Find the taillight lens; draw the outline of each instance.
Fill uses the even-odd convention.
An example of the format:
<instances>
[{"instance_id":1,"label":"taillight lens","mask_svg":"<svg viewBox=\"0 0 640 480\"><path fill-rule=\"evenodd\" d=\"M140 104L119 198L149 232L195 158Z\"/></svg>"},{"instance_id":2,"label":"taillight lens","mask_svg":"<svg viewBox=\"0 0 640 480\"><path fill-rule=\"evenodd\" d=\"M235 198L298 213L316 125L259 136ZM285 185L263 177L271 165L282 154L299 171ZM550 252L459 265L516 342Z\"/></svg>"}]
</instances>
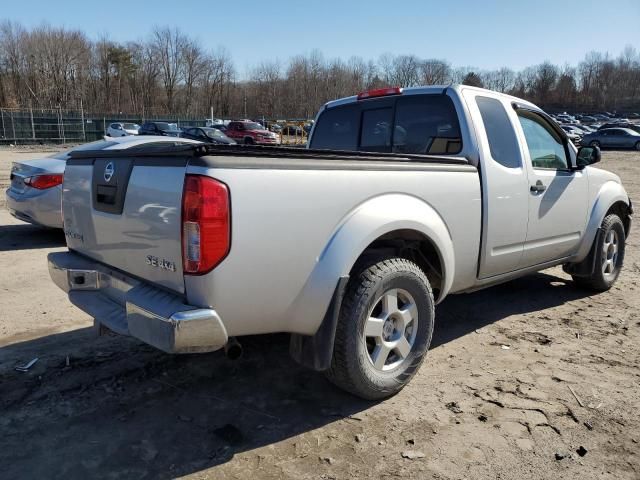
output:
<instances>
[{"instance_id":1,"label":"taillight lens","mask_svg":"<svg viewBox=\"0 0 640 480\"><path fill-rule=\"evenodd\" d=\"M187 175L185 179L182 206L182 229L183 269L185 274L203 274L209 272L225 258L230 248L230 229L229 192L226 185L214 179L198 175Z\"/></svg>"},{"instance_id":2,"label":"taillight lens","mask_svg":"<svg viewBox=\"0 0 640 480\"><path fill-rule=\"evenodd\" d=\"M391 87L387 88L383 88L375 89L359 93L357 96L357 100L361 100L371 98L387 96L394 95L398 95L402 93L402 88L398 87Z\"/></svg>"},{"instance_id":3,"label":"taillight lens","mask_svg":"<svg viewBox=\"0 0 640 480\"><path fill-rule=\"evenodd\" d=\"M46 174L44 175L40 175L28 177L23 180L25 184L33 188L40 189L46 189L54 187L63 183L63 174Z\"/></svg>"}]
</instances>

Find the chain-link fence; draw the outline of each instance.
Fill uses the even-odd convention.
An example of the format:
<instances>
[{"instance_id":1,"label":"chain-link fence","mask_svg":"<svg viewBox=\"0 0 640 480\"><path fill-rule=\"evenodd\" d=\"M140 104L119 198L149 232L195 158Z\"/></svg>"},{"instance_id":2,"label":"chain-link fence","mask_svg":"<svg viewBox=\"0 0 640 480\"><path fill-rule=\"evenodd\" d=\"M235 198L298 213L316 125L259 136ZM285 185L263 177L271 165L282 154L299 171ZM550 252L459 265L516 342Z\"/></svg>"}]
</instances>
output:
<instances>
[{"instance_id":1,"label":"chain-link fence","mask_svg":"<svg viewBox=\"0 0 640 480\"><path fill-rule=\"evenodd\" d=\"M121 122L141 124L145 121L164 121L176 124L180 127L185 125L198 126L204 126L207 120L174 116L142 116L130 115L98 114L85 111L81 109L75 110L51 109L22 109L0 108L0 144L81 143L101 139L105 134L110 123Z\"/></svg>"}]
</instances>

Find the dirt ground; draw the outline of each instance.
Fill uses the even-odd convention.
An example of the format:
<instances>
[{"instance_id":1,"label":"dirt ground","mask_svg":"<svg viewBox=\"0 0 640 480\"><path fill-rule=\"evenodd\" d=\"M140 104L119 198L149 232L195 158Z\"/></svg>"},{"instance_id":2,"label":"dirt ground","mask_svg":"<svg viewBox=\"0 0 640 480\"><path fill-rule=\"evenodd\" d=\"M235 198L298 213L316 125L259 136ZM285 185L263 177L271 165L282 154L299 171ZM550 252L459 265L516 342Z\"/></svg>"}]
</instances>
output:
<instances>
[{"instance_id":1,"label":"dirt ground","mask_svg":"<svg viewBox=\"0 0 640 480\"><path fill-rule=\"evenodd\" d=\"M3 478L154 478L269 479L424 478L447 479L640 479L640 285L640 255L637 225L629 240L625 268L617 284L610 292L592 296L574 287L568 276L556 268L477 293L449 297L437 310L435 338L425 364L410 385L396 397L377 403L360 401L334 388L321 375L297 366L288 356L288 338L284 335L245 338L243 359L232 363L220 353L171 357L125 337L93 337L91 319L69 304L65 295L48 280L46 253L64 249L63 234L17 222L0 208L0 464ZM602 167L620 174L632 198L640 199L640 152L604 152ZM0 185L7 186L10 162L31 154L0 150ZM37 356L39 360L26 374L13 369Z\"/></svg>"}]
</instances>

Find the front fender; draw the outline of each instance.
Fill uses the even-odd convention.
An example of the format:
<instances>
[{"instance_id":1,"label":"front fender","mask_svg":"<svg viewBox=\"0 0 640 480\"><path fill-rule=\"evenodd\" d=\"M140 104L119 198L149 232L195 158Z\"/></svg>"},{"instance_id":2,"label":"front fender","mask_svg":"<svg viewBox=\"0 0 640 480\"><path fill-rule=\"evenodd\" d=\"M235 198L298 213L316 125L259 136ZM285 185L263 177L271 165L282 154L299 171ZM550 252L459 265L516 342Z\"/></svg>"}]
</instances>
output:
<instances>
[{"instance_id":1,"label":"front fender","mask_svg":"<svg viewBox=\"0 0 640 480\"><path fill-rule=\"evenodd\" d=\"M575 257L577 262L581 261L588 255L598 230L611 206L618 202L622 202L629 206L629 198L627 192L621 184L612 180L606 182L601 185L589 214L584 236Z\"/></svg>"},{"instance_id":2,"label":"front fender","mask_svg":"<svg viewBox=\"0 0 640 480\"><path fill-rule=\"evenodd\" d=\"M404 194L386 194L366 200L345 216L334 231L317 260L314 268L303 288L290 308L288 318L290 325L308 325L309 329L308 334L313 334L319 327L340 278L348 276L351 269L364 250L374 241L387 233L398 230L413 230L426 236L436 247L443 269L443 276L440 299L444 297L451 287L455 271L454 262L454 249L450 234L444 221L435 209L419 198Z\"/></svg>"}]
</instances>

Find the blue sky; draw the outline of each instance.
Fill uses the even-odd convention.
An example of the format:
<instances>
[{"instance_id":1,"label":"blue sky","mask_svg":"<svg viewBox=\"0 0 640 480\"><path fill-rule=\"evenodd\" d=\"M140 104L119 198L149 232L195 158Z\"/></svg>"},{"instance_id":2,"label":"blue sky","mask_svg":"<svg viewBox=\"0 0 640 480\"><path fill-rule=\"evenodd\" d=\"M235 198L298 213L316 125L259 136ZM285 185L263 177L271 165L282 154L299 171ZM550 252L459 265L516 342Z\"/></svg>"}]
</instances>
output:
<instances>
[{"instance_id":1,"label":"blue sky","mask_svg":"<svg viewBox=\"0 0 640 480\"><path fill-rule=\"evenodd\" d=\"M0 10L0 18L17 21L28 27L47 22L52 25L83 29L92 39L104 34L113 40L122 41L146 38L154 25L177 26L209 48L224 46L229 50L240 74L262 60L285 60L295 54L303 54L319 48L327 58L357 56L376 60L382 53L414 54L420 57L445 59L455 66L471 66L486 70L506 66L515 70L547 60L560 65L578 63L588 51L595 50L616 55L628 44L640 49L640 0L617 0L612 3L601 0L493 0L405 1L291 0L270 1L244 0L192 0L52 1L6 1Z\"/></svg>"}]
</instances>

